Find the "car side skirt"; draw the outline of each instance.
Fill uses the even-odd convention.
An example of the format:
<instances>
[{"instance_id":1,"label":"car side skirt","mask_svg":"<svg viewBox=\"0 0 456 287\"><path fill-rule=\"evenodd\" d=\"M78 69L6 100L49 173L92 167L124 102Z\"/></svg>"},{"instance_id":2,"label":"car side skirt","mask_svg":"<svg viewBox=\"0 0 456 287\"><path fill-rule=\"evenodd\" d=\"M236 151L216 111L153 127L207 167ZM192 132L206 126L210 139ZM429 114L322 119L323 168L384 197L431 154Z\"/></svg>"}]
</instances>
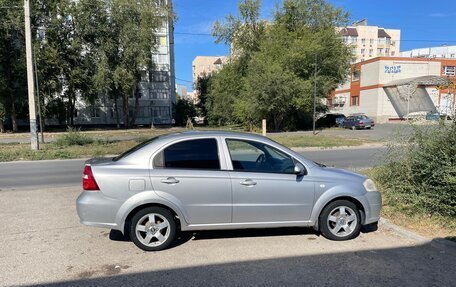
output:
<instances>
[{"instance_id":1,"label":"car side skirt","mask_svg":"<svg viewBox=\"0 0 456 287\"><path fill-rule=\"evenodd\" d=\"M184 231L209 230L215 230L238 229L263 228L269 228L292 227L309 227L315 224L311 221L288 221L286 222L256 222L234 223L207 224L198 224L182 225L181 228Z\"/></svg>"}]
</instances>

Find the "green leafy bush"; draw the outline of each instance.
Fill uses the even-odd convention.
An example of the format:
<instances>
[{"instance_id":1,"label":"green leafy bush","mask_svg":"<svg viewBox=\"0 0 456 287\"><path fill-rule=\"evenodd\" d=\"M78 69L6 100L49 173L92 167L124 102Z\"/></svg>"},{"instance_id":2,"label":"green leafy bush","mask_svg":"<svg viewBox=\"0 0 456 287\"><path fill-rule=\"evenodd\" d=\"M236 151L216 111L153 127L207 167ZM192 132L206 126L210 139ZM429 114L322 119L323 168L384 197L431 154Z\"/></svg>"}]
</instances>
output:
<instances>
[{"instance_id":1,"label":"green leafy bush","mask_svg":"<svg viewBox=\"0 0 456 287\"><path fill-rule=\"evenodd\" d=\"M412 132L407 135L399 135L388 145L388 149L382 164L374 169L372 175L385 194L386 204L403 212L410 213L418 212L433 215L441 215L456 218L456 122L446 125L442 122L437 126L413 126Z\"/></svg>"},{"instance_id":2,"label":"green leafy bush","mask_svg":"<svg viewBox=\"0 0 456 287\"><path fill-rule=\"evenodd\" d=\"M81 133L79 129L69 127L66 134L58 138L55 144L60 147L69 146L75 146L77 145L82 146L94 143L94 139L88 136Z\"/></svg>"}]
</instances>

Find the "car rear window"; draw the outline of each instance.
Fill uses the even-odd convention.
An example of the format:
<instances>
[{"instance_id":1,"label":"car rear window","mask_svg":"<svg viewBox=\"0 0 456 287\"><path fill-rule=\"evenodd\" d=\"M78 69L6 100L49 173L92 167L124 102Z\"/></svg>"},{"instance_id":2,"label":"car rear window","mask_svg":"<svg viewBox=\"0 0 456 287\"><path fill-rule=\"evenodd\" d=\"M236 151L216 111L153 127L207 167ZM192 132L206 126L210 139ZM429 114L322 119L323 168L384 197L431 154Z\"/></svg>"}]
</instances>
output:
<instances>
[{"instance_id":1,"label":"car rear window","mask_svg":"<svg viewBox=\"0 0 456 287\"><path fill-rule=\"evenodd\" d=\"M130 149L118 156L113 158L113 161L117 161L131 154L148 145L152 142L158 138L159 137L154 137L141 143L137 145Z\"/></svg>"},{"instance_id":2,"label":"car rear window","mask_svg":"<svg viewBox=\"0 0 456 287\"><path fill-rule=\"evenodd\" d=\"M154 167L174 168L195 169L220 170L220 164L216 139L197 139L195 140L189 140L180 142L172 145L164 149L162 155L161 163L154 160Z\"/></svg>"}]
</instances>

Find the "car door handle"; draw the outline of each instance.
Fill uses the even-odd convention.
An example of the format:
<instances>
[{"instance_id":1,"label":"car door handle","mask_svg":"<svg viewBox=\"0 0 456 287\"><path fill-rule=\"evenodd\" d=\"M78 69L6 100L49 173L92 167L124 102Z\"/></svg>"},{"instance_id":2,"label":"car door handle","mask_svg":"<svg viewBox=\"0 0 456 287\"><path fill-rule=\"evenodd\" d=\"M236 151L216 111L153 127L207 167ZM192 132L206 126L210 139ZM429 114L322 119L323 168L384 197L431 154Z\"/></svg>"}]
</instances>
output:
<instances>
[{"instance_id":1,"label":"car door handle","mask_svg":"<svg viewBox=\"0 0 456 287\"><path fill-rule=\"evenodd\" d=\"M161 180L162 183L169 184L176 184L180 182L180 181L173 177L169 177L166 179Z\"/></svg>"},{"instance_id":2,"label":"car door handle","mask_svg":"<svg viewBox=\"0 0 456 287\"><path fill-rule=\"evenodd\" d=\"M242 185L247 186L254 186L258 183L250 179L248 179L239 183Z\"/></svg>"}]
</instances>

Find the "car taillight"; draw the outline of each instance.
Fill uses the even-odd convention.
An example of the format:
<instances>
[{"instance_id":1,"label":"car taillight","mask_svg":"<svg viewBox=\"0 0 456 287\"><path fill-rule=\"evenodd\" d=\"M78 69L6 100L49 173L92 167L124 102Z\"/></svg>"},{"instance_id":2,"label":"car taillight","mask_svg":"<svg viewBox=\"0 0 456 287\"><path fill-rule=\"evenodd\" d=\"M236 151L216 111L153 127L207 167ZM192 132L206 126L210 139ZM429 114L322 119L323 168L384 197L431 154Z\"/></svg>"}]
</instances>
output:
<instances>
[{"instance_id":1,"label":"car taillight","mask_svg":"<svg viewBox=\"0 0 456 287\"><path fill-rule=\"evenodd\" d=\"M86 165L84 168L83 175L83 182L82 180L84 190L96 191L100 190L96 181L93 175L93 173L90 165Z\"/></svg>"},{"instance_id":2,"label":"car taillight","mask_svg":"<svg viewBox=\"0 0 456 287\"><path fill-rule=\"evenodd\" d=\"M363 122L361 121L359 121L359 124L363 124Z\"/></svg>"}]
</instances>

